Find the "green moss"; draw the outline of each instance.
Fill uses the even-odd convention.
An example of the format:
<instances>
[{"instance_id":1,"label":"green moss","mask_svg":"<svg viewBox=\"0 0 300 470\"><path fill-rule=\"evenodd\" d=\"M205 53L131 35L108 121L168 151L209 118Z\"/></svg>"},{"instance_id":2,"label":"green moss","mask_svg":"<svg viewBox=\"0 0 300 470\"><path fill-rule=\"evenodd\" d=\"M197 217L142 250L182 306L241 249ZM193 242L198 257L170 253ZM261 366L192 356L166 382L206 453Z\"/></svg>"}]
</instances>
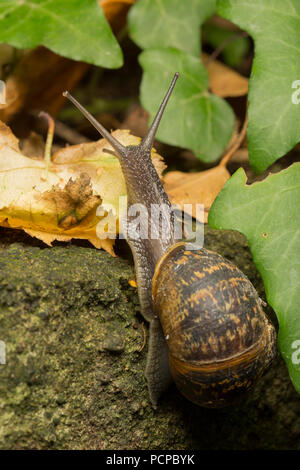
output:
<instances>
[{"instance_id":1,"label":"green moss","mask_svg":"<svg viewBox=\"0 0 300 470\"><path fill-rule=\"evenodd\" d=\"M209 410L198 408L181 397L173 385L162 400L157 412L150 407L144 375L147 345L142 349L144 339L143 320L138 313L137 291L127 283L133 274L132 264L121 257L113 258L106 253L92 248L68 244L49 248L17 232L1 229L0 262L0 339L6 342L7 365L0 365L0 449L196 449L296 448L300 448L299 400L290 383L283 363L279 360L251 393L239 404L223 410ZM263 295L261 281L252 263L245 239L241 235L210 230L206 235L207 246L230 258L241 267Z\"/></svg>"}]
</instances>

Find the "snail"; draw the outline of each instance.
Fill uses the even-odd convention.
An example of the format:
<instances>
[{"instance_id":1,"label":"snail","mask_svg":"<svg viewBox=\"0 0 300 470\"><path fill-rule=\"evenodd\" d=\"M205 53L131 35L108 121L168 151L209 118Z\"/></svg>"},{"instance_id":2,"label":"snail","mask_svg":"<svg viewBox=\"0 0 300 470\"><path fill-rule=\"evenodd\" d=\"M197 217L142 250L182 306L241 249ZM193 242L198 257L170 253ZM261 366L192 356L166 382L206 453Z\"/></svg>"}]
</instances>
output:
<instances>
[{"instance_id":1,"label":"snail","mask_svg":"<svg viewBox=\"0 0 300 470\"><path fill-rule=\"evenodd\" d=\"M151 150L160 121L178 77L176 73L146 136L138 146L123 146L67 92L63 92L113 147L114 151L106 150L118 157L126 183L129 210L134 204L142 204L149 216L144 218L145 229L149 229L160 236L136 237L133 217L127 217L127 241L133 253L141 312L150 325L149 344L145 374L151 403L155 409L160 397L173 379L180 392L188 399L199 406L218 407L232 403L250 389L271 363L276 351L276 335L274 327L262 309L262 302L250 281L236 266L218 254L203 248L191 249L191 245L177 239L174 234L174 214L170 209L170 203L151 160ZM160 210L160 217L149 217L153 207Z\"/></svg>"}]
</instances>

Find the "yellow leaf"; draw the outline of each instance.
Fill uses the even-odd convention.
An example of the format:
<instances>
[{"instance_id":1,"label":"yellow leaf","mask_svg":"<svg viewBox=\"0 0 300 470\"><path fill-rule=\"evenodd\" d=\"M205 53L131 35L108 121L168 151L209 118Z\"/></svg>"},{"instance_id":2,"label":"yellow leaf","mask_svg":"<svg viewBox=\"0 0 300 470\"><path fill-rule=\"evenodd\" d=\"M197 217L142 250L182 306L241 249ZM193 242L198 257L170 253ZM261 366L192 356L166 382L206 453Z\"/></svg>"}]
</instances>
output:
<instances>
[{"instance_id":1,"label":"yellow leaf","mask_svg":"<svg viewBox=\"0 0 300 470\"><path fill-rule=\"evenodd\" d=\"M0 225L24 230L29 234L42 240L49 245L55 240L67 241L73 238L80 238L89 240L96 248L103 248L112 254L114 241L108 237L110 229L105 222L109 220L113 222L118 233L120 213L119 198L126 195L126 186L118 159L102 150L113 148L104 139L94 142L70 146L60 150L53 155L48 174L46 173L44 160L31 159L20 152L17 139L6 125L0 122ZM127 130L118 130L113 132L114 137L124 145L136 145L140 142L140 138L134 136ZM160 175L165 166L161 157L152 149L152 155L153 161ZM105 223L99 228L99 223L102 219ZM98 207L103 211L97 215Z\"/></svg>"}]
</instances>

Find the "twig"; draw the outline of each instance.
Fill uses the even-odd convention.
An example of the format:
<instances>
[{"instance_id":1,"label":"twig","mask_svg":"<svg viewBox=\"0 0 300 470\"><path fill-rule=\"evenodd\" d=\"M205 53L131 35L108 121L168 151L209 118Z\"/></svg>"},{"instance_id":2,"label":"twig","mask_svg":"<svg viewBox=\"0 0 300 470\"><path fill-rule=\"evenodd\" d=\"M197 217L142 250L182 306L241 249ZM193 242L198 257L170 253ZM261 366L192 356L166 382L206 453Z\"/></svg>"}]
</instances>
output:
<instances>
[{"instance_id":1,"label":"twig","mask_svg":"<svg viewBox=\"0 0 300 470\"><path fill-rule=\"evenodd\" d=\"M55 133L66 141L71 144L79 144L85 142L91 142L91 140L78 132L70 128L66 125L60 121L55 120Z\"/></svg>"},{"instance_id":2,"label":"twig","mask_svg":"<svg viewBox=\"0 0 300 470\"><path fill-rule=\"evenodd\" d=\"M224 157L220 160L219 166L224 167L226 166L228 162L231 157L241 145L246 135L248 119L247 115L247 113L244 121L243 126L235 142Z\"/></svg>"},{"instance_id":3,"label":"twig","mask_svg":"<svg viewBox=\"0 0 300 470\"><path fill-rule=\"evenodd\" d=\"M58 120L54 120L54 134L71 144L79 144L85 142L89 142L92 141L78 132L72 129L65 124ZM38 132L44 132L46 129L46 125L42 121L37 121L35 126ZM48 113L43 112L39 113L35 111L31 111L29 114L35 117L44 117ZM47 122L48 124L48 120L46 117Z\"/></svg>"},{"instance_id":4,"label":"twig","mask_svg":"<svg viewBox=\"0 0 300 470\"><path fill-rule=\"evenodd\" d=\"M235 40L243 37L247 37L249 36L248 33L244 32L240 32L242 33L235 34L225 39L215 50L208 58L204 63L205 67L206 66L211 62L217 58L222 52L225 47L231 42Z\"/></svg>"}]
</instances>

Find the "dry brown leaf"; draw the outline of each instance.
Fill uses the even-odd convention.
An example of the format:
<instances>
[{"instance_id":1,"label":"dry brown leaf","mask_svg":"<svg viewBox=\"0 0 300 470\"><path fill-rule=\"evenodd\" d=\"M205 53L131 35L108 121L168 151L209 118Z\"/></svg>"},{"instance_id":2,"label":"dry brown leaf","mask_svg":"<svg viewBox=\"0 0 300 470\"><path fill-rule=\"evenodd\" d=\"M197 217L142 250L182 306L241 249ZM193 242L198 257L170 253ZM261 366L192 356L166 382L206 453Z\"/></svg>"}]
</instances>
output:
<instances>
[{"instance_id":1,"label":"dry brown leaf","mask_svg":"<svg viewBox=\"0 0 300 470\"><path fill-rule=\"evenodd\" d=\"M137 0L98 0L100 5L102 8L106 17L112 28L115 32L120 30L125 26L126 22L126 16L129 9Z\"/></svg>"},{"instance_id":2,"label":"dry brown leaf","mask_svg":"<svg viewBox=\"0 0 300 470\"><path fill-rule=\"evenodd\" d=\"M172 171L166 174L163 179L164 187L172 204L177 204L187 213L196 219L196 204L204 204L204 220L199 221L207 224L208 212L215 198L226 182L230 178L230 174L225 166L219 166L205 171L194 173L186 173L178 171ZM184 204L192 204L192 209L188 206L184 209Z\"/></svg>"},{"instance_id":3,"label":"dry brown leaf","mask_svg":"<svg viewBox=\"0 0 300 470\"><path fill-rule=\"evenodd\" d=\"M20 112L24 107L26 110L41 109L49 112L50 114L55 115L64 103L65 99L61 93L66 89L72 89L78 82L89 66L88 64L64 58L43 47L40 47L26 52L19 61L11 75L6 79L6 104L0 105L0 119L6 123L15 113Z\"/></svg>"},{"instance_id":4,"label":"dry brown leaf","mask_svg":"<svg viewBox=\"0 0 300 470\"><path fill-rule=\"evenodd\" d=\"M57 215L57 225L62 228L67 229L71 228L79 222L93 209L100 205L102 201L100 195L94 195L90 176L86 173L80 173L78 177L73 181L71 177L66 185L62 189L59 184L52 186L51 190L42 193L41 198L41 203L51 209Z\"/></svg>"},{"instance_id":5,"label":"dry brown leaf","mask_svg":"<svg viewBox=\"0 0 300 470\"><path fill-rule=\"evenodd\" d=\"M229 160L237 151L245 138L247 129L248 120L246 116L240 133L235 137L235 141L216 167L202 172L194 173L185 173L177 171L170 172L165 176L163 181L165 189L170 199L172 204L176 204L180 206L182 210L203 223L207 223L208 215L210 208L216 197L230 177L230 174L226 167ZM196 208L196 204L203 204L204 210L203 216L197 214Z\"/></svg>"},{"instance_id":6,"label":"dry brown leaf","mask_svg":"<svg viewBox=\"0 0 300 470\"><path fill-rule=\"evenodd\" d=\"M44 155L45 144L44 139L41 135L33 131L31 131L28 137L25 138L20 140L19 145L20 149L24 155L29 157L32 158L37 158L42 159Z\"/></svg>"},{"instance_id":7,"label":"dry brown leaf","mask_svg":"<svg viewBox=\"0 0 300 470\"><path fill-rule=\"evenodd\" d=\"M101 235L108 237L107 224L99 229L98 225L103 218L108 215L118 229L120 213L119 198L126 195L126 186L118 159L110 154L103 152L104 148L113 150L104 138L96 142L86 143L67 147L58 151L53 155L48 174L44 160L29 158L21 153L16 138L5 124L0 122L0 225L7 227L22 229L32 236L39 238L49 245L55 240L67 241L73 238L87 239L98 248L103 248L113 254L114 239L107 238L103 239L97 236L99 230ZM136 145L140 142L140 138L134 136L127 130L118 130L113 132L114 137L124 145ZM160 176L165 166L161 158L153 148L152 153L153 161ZM102 216L98 217L97 212L99 206L103 209Z\"/></svg>"},{"instance_id":8,"label":"dry brown leaf","mask_svg":"<svg viewBox=\"0 0 300 470\"><path fill-rule=\"evenodd\" d=\"M238 166L242 166L249 165L249 159L248 148L244 147L239 149L232 155L232 156L230 160L232 164L233 162L235 163L240 165Z\"/></svg>"},{"instance_id":9,"label":"dry brown leaf","mask_svg":"<svg viewBox=\"0 0 300 470\"><path fill-rule=\"evenodd\" d=\"M146 135L148 131L149 125L149 114L140 104L134 103L128 109L125 116L120 128L131 129L134 134L141 137Z\"/></svg>"},{"instance_id":10,"label":"dry brown leaf","mask_svg":"<svg viewBox=\"0 0 300 470\"><path fill-rule=\"evenodd\" d=\"M217 61L218 60L209 61L209 56L206 54L202 54L202 59L205 66L207 70L209 76L209 80L210 88L213 93L221 97L236 97L246 95L248 92L248 79L244 77L237 72L232 69L221 62Z\"/></svg>"},{"instance_id":11,"label":"dry brown leaf","mask_svg":"<svg viewBox=\"0 0 300 470\"><path fill-rule=\"evenodd\" d=\"M0 121L0 151L3 147L4 146L9 145L10 149L18 151L19 149L19 142L18 138L14 135L8 126L4 123Z\"/></svg>"}]
</instances>

